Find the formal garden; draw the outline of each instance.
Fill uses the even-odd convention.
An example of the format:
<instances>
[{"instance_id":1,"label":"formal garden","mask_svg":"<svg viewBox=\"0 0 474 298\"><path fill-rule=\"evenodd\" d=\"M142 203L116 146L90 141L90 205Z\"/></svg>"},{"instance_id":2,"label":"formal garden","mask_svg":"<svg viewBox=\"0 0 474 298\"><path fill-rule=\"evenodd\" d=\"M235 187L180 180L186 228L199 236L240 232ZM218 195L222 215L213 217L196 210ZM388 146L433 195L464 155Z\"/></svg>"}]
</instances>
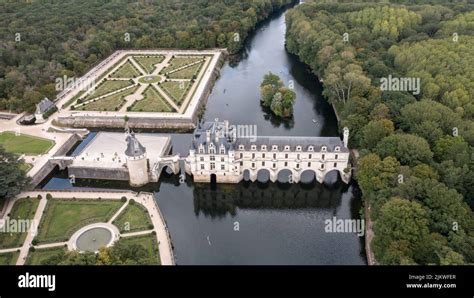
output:
<instances>
[{"instance_id":1,"label":"formal garden","mask_svg":"<svg viewBox=\"0 0 474 298\"><path fill-rule=\"evenodd\" d=\"M194 95L195 90L201 82L205 72L204 68L209 66L213 55L189 55L183 54L175 55L171 53L161 54L154 55L132 54L127 55L111 66L101 75L96 79L95 84L88 90L83 90L73 99L70 109L80 111L123 112L171 113L183 113Z\"/></svg>"}]
</instances>

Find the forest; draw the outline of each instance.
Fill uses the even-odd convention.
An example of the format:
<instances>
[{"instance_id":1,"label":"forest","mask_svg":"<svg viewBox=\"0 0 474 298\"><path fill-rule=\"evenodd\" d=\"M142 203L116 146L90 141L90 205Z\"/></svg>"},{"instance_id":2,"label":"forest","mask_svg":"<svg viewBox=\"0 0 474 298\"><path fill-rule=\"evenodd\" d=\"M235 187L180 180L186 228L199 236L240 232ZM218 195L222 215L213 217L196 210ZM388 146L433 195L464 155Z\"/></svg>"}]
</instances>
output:
<instances>
[{"instance_id":1,"label":"forest","mask_svg":"<svg viewBox=\"0 0 474 298\"><path fill-rule=\"evenodd\" d=\"M374 237L371 247L379 264L465 264L474 262L474 142L474 74L472 66L474 62L474 4L460 1L364 1L329 1L309 0L287 13L286 49L304 61L323 82L324 90L323 94L335 108L341 119L340 128L347 127L351 130L350 147L358 150L360 157L357 162L357 180L363 195L364 203L370 205L370 217L374 222ZM419 93L402 90L382 90L380 81L389 76L403 78L418 78L421 84Z\"/></svg>"},{"instance_id":2,"label":"forest","mask_svg":"<svg viewBox=\"0 0 474 298\"><path fill-rule=\"evenodd\" d=\"M35 104L45 97L53 99L58 92L55 88L55 79L64 76L71 78L78 77L117 49L148 48L178 48L182 49L227 48L231 54L240 50L247 36L258 22L268 17L271 13L295 0L198 0L194 1L180 0L142 0L138 1L116 0L80 1L70 0L58 1L32 0L25 3L21 1L1 1L0 6L0 110L9 110L15 112L27 111L32 113Z\"/></svg>"}]
</instances>

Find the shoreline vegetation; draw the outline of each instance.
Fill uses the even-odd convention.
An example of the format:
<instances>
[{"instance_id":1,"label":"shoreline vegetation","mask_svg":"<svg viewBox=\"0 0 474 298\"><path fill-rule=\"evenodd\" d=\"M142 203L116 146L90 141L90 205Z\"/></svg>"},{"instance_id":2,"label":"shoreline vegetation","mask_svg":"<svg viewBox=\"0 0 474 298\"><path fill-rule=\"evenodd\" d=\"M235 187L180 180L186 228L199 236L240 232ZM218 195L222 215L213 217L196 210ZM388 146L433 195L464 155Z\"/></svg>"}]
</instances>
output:
<instances>
[{"instance_id":1,"label":"shoreline vegetation","mask_svg":"<svg viewBox=\"0 0 474 298\"><path fill-rule=\"evenodd\" d=\"M287 12L286 48L289 52L296 55L318 75L324 86L323 94L332 105L339 117L340 127L347 127L351 130L350 147L357 148L360 154L357 178L368 212L365 216L373 221L373 241L369 244L378 264L426 264L449 265L474 263L474 216L472 212L474 188L474 165L470 161L474 153L474 102L474 76L470 70L474 57L465 51L474 47L473 27L474 21L473 4L461 3L456 5L443 0L433 1L434 4L418 5L405 1L381 3L359 1L350 3L310 0ZM385 90L383 82L393 77L413 85L395 85Z\"/></svg>"}]
</instances>

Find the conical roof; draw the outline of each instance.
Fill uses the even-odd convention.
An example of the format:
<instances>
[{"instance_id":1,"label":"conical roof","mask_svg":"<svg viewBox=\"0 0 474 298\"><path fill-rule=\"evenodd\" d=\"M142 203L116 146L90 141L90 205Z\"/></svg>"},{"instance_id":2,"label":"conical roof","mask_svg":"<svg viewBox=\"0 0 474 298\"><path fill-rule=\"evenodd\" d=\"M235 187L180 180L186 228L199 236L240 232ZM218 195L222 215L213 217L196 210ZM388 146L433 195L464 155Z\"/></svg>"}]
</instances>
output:
<instances>
[{"instance_id":1,"label":"conical roof","mask_svg":"<svg viewBox=\"0 0 474 298\"><path fill-rule=\"evenodd\" d=\"M137 157L142 155L146 153L146 149L138 140L133 132L128 135L126 139L127 143L127 148L125 152L126 155L130 157Z\"/></svg>"}]
</instances>

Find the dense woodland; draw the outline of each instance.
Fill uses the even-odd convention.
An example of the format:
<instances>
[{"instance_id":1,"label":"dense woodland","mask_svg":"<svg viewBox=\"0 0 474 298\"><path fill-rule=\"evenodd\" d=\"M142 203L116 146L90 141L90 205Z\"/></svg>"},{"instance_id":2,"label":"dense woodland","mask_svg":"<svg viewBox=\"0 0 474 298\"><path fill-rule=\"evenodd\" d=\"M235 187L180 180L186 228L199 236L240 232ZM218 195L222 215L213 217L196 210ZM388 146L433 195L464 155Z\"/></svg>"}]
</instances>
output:
<instances>
[{"instance_id":1,"label":"dense woodland","mask_svg":"<svg viewBox=\"0 0 474 298\"><path fill-rule=\"evenodd\" d=\"M79 1L71 0L55 1L31 0L26 3L22 1L1 1L0 9L0 110L33 111L35 104L45 96L53 99L57 93L55 89L55 79L65 75L71 78L80 76L93 66L117 49L136 48L164 48L199 49L219 47L228 49L229 53L235 53L241 48L246 37L256 24L277 9L292 2L292 0L198 0L194 1L180 0L147 0L135 1L117 0Z\"/></svg>"},{"instance_id":2,"label":"dense woodland","mask_svg":"<svg viewBox=\"0 0 474 298\"><path fill-rule=\"evenodd\" d=\"M359 149L358 180L365 202L370 204L375 236L372 245L377 261L383 264L462 264L474 262L474 150L474 4L458 1L392 1L383 3L354 1L358 3L330 2L312 0L293 9L287 14L287 49L298 56L323 80L325 97L336 107L341 119L340 127L347 127L351 130L350 147ZM389 76L420 78L421 92L381 91L381 78Z\"/></svg>"}]
</instances>

